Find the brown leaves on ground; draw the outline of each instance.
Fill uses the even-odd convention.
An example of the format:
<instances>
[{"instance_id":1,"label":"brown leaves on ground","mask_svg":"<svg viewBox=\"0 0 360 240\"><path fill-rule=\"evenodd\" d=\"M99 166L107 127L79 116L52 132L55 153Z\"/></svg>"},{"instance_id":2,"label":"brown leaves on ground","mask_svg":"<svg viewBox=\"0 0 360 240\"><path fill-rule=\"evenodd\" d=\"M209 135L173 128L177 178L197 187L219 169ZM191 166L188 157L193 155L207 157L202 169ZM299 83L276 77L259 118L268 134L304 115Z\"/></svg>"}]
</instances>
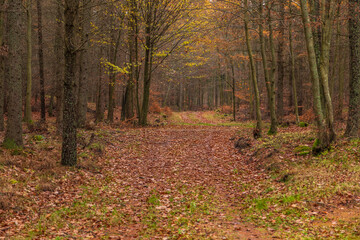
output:
<instances>
[{"instance_id":1,"label":"brown leaves on ground","mask_svg":"<svg viewBox=\"0 0 360 240\"><path fill-rule=\"evenodd\" d=\"M60 155L60 140L49 125L50 132L39 142L40 137L26 136L26 148L15 155L5 149L0 158L0 236L7 238L62 239L78 238L83 239L105 238L114 239L266 239L274 237L285 238L292 236L327 236L333 231L337 237L347 228L339 223L326 230L322 224L314 224L322 220L339 202L328 201L337 198L328 192L332 183L328 183L330 172L324 174L326 159L321 160L325 165L311 166L310 156L297 156L293 150L299 143L309 145L313 139L310 129L292 127L280 130L278 135L255 140L249 137L252 131L249 124L224 126L224 121L207 112L174 113L172 121L180 124L161 127L134 128L123 126L117 129L102 125L91 130L79 130L79 166L75 168L65 168L59 165ZM336 197L357 188L351 184L357 179L344 169L335 181L345 180L350 185L336 185ZM239 153L233 143L240 137L248 140L248 147ZM345 199L357 199L354 192ZM306 164L307 172L302 170Z\"/></svg>"}]
</instances>

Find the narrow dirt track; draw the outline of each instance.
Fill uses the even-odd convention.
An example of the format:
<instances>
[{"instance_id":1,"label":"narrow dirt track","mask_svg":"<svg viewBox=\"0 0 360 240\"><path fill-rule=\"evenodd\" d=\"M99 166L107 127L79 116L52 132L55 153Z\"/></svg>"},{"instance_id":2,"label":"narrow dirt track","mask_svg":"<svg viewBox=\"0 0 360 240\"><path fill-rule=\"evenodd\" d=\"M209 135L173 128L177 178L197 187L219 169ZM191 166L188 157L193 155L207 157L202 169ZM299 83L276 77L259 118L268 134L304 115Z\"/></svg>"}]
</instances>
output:
<instances>
[{"instance_id":1,"label":"narrow dirt track","mask_svg":"<svg viewBox=\"0 0 360 240\"><path fill-rule=\"evenodd\" d=\"M193 189L201 188L210 190L212 197L217 200L216 211L212 212L211 217L202 224L196 224L191 227L198 229L193 234L193 240L200 236L213 239L267 239L267 236L255 228L243 222L236 207L241 204L242 194L241 190L243 184L255 184L257 179L267 177L259 172L255 173L245 162L246 158L237 152L234 148L231 139L236 134L236 129L228 127L212 127L185 126L181 127L153 128L138 129L132 132L117 136L112 149L117 152L119 158L112 158L109 162L121 185L132 186L134 196L133 200L140 210L151 194L155 191L161 194L161 201L166 206L162 207L168 210L172 208L169 202L170 193L180 188ZM141 226L135 224L132 231L127 229L127 234L124 238L136 237ZM167 236L166 233L157 236Z\"/></svg>"}]
</instances>

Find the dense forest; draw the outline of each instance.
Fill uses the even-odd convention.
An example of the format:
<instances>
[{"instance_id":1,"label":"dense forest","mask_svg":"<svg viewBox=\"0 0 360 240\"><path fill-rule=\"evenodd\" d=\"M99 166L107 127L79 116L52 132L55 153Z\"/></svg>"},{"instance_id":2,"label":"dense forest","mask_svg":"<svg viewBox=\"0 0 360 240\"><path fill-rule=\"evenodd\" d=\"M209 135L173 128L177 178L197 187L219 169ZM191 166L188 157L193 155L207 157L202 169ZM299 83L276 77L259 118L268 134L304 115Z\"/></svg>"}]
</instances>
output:
<instances>
[{"instance_id":1,"label":"dense forest","mask_svg":"<svg viewBox=\"0 0 360 240\"><path fill-rule=\"evenodd\" d=\"M124 156L125 152L131 156L154 142L176 142L176 146L190 142L201 147L208 157L217 159L213 147L221 140L224 146L222 158L238 159L225 145L233 146L226 137L236 140L234 149L251 162L254 157L284 159L282 148L271 144L295 143L295 155L301 159L319 159L332 152L349 154L351 159L359 161L360 89L360 4L358 0L118 0L0 0L0 125L2 146L0 172L9 173L10 159L29 161L25 167L18 166L24 174L43 151L53 151L51 163L41 167L47 169L61 168L60 172L89 170L96 175L98 167L84 166L84 159L102 159L103 169L110 168L110 158L102 155ZM188 158L194 160L198 168L209 169L215 179L220 170L197 162L204 155L197 155L197 149L190 145ZM257 163L245 167L250 175L262 168L272 171L274 163ZM285 182L294 174L288 161L286 173L276 169L278 183ZM165 157L172 147L167 148L160 144L149 156L156 159ZM154 205L149 211L167 210L159 208L157 193L148 192L147 204ZM263 235L251 227L249 231L255 239L267 239L269 235ZM116 161L114 169L138 168L127 161L122 167ZM184 235L180 233L173 239L193 239L200 235ZM165 236L154 232L145 234L151 239L156 236ZM0 212L9 205L0 199ZM162 164L149 162L139 153L147 166ZM350 190L358 201L358 187ZM46 229L37 232L33 237L45 235ZM284 131L293 134L288 143ZM358 179L360 173L354 171L352 181ZM160 172L149 170L157 180ZM9 229L0 224L0 234ZM32 145L47 143L38 150ZM185 163L181 177L188 174ZM8 185L5 175L0 187ZM313 235L301 235L321 238L328 235ZM139 237L129 233L124 239ZM239 168L234 168L232 173L238 176ZM229 235L217 232L213 237ZM0 189L0 198L7 192ZM274 228L265 224L270 233ZM240 231L243 236L249 237L245 231ZM16 233L8 233L7 237L13 237ZM158 221L144 217L145 221ZM227 239L239 239L235 235ZM359 169L357 161L353 167ZM306 145L300 145L305 138Z\"/></svg>"}]
</instances>

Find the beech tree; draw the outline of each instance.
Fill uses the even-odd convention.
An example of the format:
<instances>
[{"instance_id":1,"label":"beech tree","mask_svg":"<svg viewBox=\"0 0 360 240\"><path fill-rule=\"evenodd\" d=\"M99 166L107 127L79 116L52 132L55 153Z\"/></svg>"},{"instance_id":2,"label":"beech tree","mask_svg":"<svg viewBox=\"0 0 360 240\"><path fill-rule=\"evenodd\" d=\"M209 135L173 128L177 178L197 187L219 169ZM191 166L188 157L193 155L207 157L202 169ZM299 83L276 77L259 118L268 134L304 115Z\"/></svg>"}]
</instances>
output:
<instances>
[{"instance_id":1,"label":"beech tree","mask_svg":"<svg viewBox=\"0 0 360 240\"><path fill-rule=\"evenodd\" d=\"M314 38L307 4L307 0L301 0L300 3L307 48L308 58L312 79L313 104L318 128L318 138L314 146L315 152L319 152L326 148L328 148L331 142L334 141L336 136L334 128L334 118L332 104L328 82L329 60L329 56L331 37L331 26L334 13L334 0L329 1L325 0L322 3L321 15L323 20L321 27L322 32L320 58L317 62ZM325 104L325 110L321 101L323 97Z\"/></svg>"}]
</instances>

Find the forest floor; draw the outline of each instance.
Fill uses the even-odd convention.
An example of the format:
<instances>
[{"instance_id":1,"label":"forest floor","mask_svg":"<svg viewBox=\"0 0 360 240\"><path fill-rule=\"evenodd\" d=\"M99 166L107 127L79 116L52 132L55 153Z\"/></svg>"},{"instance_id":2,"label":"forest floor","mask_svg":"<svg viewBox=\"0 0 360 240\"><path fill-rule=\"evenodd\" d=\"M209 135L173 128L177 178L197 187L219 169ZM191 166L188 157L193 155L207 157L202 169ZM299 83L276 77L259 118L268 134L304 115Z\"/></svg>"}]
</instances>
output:
<instances>
[{"instance_id":1,"label":"forest floor","mask_svg":"<svg viewBox=\"0 0 360 240\"><path fill-rule=\"evenodd\" d=\"M150 117L157 126L141 128L118 125L111 126L104 124L78 131L79 166L75 168L66 168L59 165L61 142L51 118L46 131L37 133L30 132L24 133L25 149L2 149L0 156L0 239L301 239L360 239L360 140L348 141L340 137L332 149L316 157L309 154L314 138L314 130L312 126L302 128L295 126L281 127L277 136L266 136L257 140L251 138L253 122L231 122L227 116L213 112L188 112L184 113L173 113L171 117L160 115ZM242 140L243 149L239 150L233 146L238 139Z\"/></svg>"}]
</instances>

